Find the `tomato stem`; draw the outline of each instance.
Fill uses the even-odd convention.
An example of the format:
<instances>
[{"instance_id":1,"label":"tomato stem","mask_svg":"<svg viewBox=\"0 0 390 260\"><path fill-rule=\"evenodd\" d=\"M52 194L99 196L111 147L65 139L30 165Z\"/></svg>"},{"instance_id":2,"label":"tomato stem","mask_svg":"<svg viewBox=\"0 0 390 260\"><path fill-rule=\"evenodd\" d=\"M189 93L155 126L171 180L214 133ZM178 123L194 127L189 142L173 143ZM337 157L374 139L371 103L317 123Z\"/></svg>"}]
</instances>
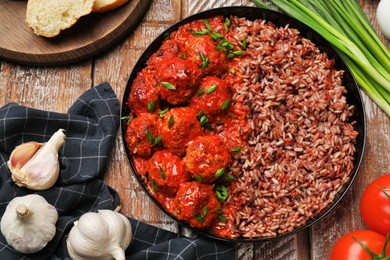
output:
<instances>
[{"instance_id":1,"label":"tomato stem","mask_svg":"<svg viewBox=\"0 0 390 260\"><path fill-rule=\"evenodd\" d=\"M352 237L367 253L371 256L373 260L390 260L390 256L386 256L386 250L388 242L388 235L387 233L385 241L384 246L380 254L378 255L377 255L371 251L368 247L359 240L357 239L353 236Z\"/></svg>"}]
</instances>

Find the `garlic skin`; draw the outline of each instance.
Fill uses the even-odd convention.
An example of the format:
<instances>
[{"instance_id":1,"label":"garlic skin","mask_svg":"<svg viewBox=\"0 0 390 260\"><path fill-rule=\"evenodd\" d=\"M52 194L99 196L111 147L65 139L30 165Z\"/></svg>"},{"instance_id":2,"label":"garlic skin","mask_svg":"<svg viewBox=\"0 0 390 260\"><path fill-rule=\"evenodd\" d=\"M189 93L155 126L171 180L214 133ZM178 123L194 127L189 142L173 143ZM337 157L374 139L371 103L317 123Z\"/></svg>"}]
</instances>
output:
<instances>
[{"instance_id":1,"label":"garlic skin","mask_svg":"<svg viewBox=\"0 0 390 260\"><path fill-rule=\"evenodd\" d=\"M49 141L43 144L35 142L29 142L17 146L11 154L10 159L7 164L12 174L11 176L13 181L20 187L26 187L32 190L44 190L53 186L56 182L59 176L60 166L58 159L58 151L65 141L64 129L59 129L49 140Z\"/></svg>"},{"instance_id":2,"label":"garlic skin","mask_svg":"<svg viewBox=\"0 0 390 260\"><path fill-rule=\"evenodd\" d=\"M78 221L75 222L69 234L67 241L67 250L72 260L87 260L91 259L102 260L108 260L112 259L121 260L125 260L125 254L124 252L129 245L132 239L132 230L129 220L123 215L115 211L109 210L99 210L98 213L90 212L83 214Z\"/></svg>"},{"instance_id":3,"label":"garlic skin","mask_svg":"<svg viewBox=\"0 0 390 260\"><path fill-rule=\"evenodd\" d=\"M10 201L1 220L1 232L4 236L8 244L13 247L16 251L27 254L34 253L39 251L46 246L48 242L52 240L56 232L56 227L55 225L58 219L58 214L56 208L50 204L41 196L37 194L32 194L20 197L16 197Z\"/></svg>"}]
</instances>

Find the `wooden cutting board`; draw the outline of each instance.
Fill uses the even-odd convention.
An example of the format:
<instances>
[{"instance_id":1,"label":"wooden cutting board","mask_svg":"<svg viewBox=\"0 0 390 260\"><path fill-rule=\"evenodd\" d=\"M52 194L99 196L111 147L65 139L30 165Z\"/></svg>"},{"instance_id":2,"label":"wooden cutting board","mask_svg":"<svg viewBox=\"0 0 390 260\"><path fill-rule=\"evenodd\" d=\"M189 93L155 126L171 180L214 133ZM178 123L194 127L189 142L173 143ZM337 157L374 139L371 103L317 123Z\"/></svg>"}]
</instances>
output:
<instances>
[{"instance_id":1,"label":"wooden cutting board","mask_svg":"<svg viewBox=\"0 0 390 260\"><path fill-rule=\"evenodd\" d=\"M66 64L82 60L91 56L109 47L119 40L133 29L138 23L144 14L150 4L151 0L129 0L129 2L119 8L103 13L94 13L81 18L74 26L64 31L58 36L51 38L47 38L34 35L32 30L26 25L25 21L26 7L27 1L0 0L0 59L22 64L41 66L49 66Z\"/></svg>"}]
</instances>

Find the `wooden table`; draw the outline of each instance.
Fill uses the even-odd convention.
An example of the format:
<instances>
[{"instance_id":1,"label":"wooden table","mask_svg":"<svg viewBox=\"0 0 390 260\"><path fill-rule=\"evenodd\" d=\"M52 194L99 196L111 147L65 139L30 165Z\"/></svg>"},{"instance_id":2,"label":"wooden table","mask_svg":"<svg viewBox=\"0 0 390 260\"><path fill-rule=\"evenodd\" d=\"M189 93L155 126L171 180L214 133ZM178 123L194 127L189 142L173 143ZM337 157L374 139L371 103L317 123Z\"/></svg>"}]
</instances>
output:
<instances>
[{"instance_id":1,"label":"wooden table","mask_svg":"<svg viewBox=\"0 0 390 260\"><path fill-rule=\"evenodd\" d=\"M15 102L35 108L60 112L66 112L70 105L84 92L91 87L107 80L114 89L117 95L121 99L127 79L136 61L148 44L160 33L169 26L183 18L200 11L221 6L244 5L254 6L249 0L154 0L141 23L134 32L112 48L90 59L71 65L56 67L29 67L0 61L0 106L10 102ZM236 244L237 259L247 260L252 259L327 259L336 240L349 231L366 228L359 213L359 204L361 195L366 185L376 177L390 171L390 120L367 96L363 94L367 119L367 134L366 153L361 169L350 190L334 210L309 229L294 235L272 242ZM118 191L122 200L122 213L148 223L173 231L178 232L178 225L155 206L141 189L135 179L130 172L118 131L116 143L105 179L107 183ZM375 14L378 0L359 0L364 10L372 22L374 28L378 30ZM390 42L382 38L390 49Z\"/></svg>"}]
</instances>

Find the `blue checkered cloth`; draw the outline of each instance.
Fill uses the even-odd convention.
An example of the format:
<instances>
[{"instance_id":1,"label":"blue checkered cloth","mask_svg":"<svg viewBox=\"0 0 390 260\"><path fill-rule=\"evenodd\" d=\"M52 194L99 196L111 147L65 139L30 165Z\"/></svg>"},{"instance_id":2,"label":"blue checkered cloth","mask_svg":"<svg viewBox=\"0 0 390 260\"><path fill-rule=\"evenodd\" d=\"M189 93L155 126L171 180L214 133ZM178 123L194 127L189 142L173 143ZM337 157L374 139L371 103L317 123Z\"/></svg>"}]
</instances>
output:
<instances>
[{"instance_id":1,"label":"blue checkered cloth","mask_svg":"<svg viewBox=\"0 0 390 260\"><path fill-rule=\"evenodd\" d=\"M90 211L95 212L100 209L115 209L120 203L117 192L103 182L102 177L105 172L119 126L119 120L120 111L118 99L109 84L104 83L96 87L92 88L79 97L66 113L49 112L30 108L13 103L8 104L0 108L0 217L4 214L7 204L15 197L35 193L40 194L51 204L55 206L59 214L56 235L41 251L33 254L25 255L17 252L7 244L4 236L0 233L0 259L69 259L66 247L66 238L75 221L83 214ZM133 230L133 240L126 252L126 259L235 259L233 245L206 238L187 238L138 221L134 219L130 219ZM16 186L12 180L6 164L12 151L18 145L29 141L46 142L59 128L66 129L66 140L59 152L60 166L60 176L56 184L50 189L36 192Z\"/></svg>"}]
</instances>

